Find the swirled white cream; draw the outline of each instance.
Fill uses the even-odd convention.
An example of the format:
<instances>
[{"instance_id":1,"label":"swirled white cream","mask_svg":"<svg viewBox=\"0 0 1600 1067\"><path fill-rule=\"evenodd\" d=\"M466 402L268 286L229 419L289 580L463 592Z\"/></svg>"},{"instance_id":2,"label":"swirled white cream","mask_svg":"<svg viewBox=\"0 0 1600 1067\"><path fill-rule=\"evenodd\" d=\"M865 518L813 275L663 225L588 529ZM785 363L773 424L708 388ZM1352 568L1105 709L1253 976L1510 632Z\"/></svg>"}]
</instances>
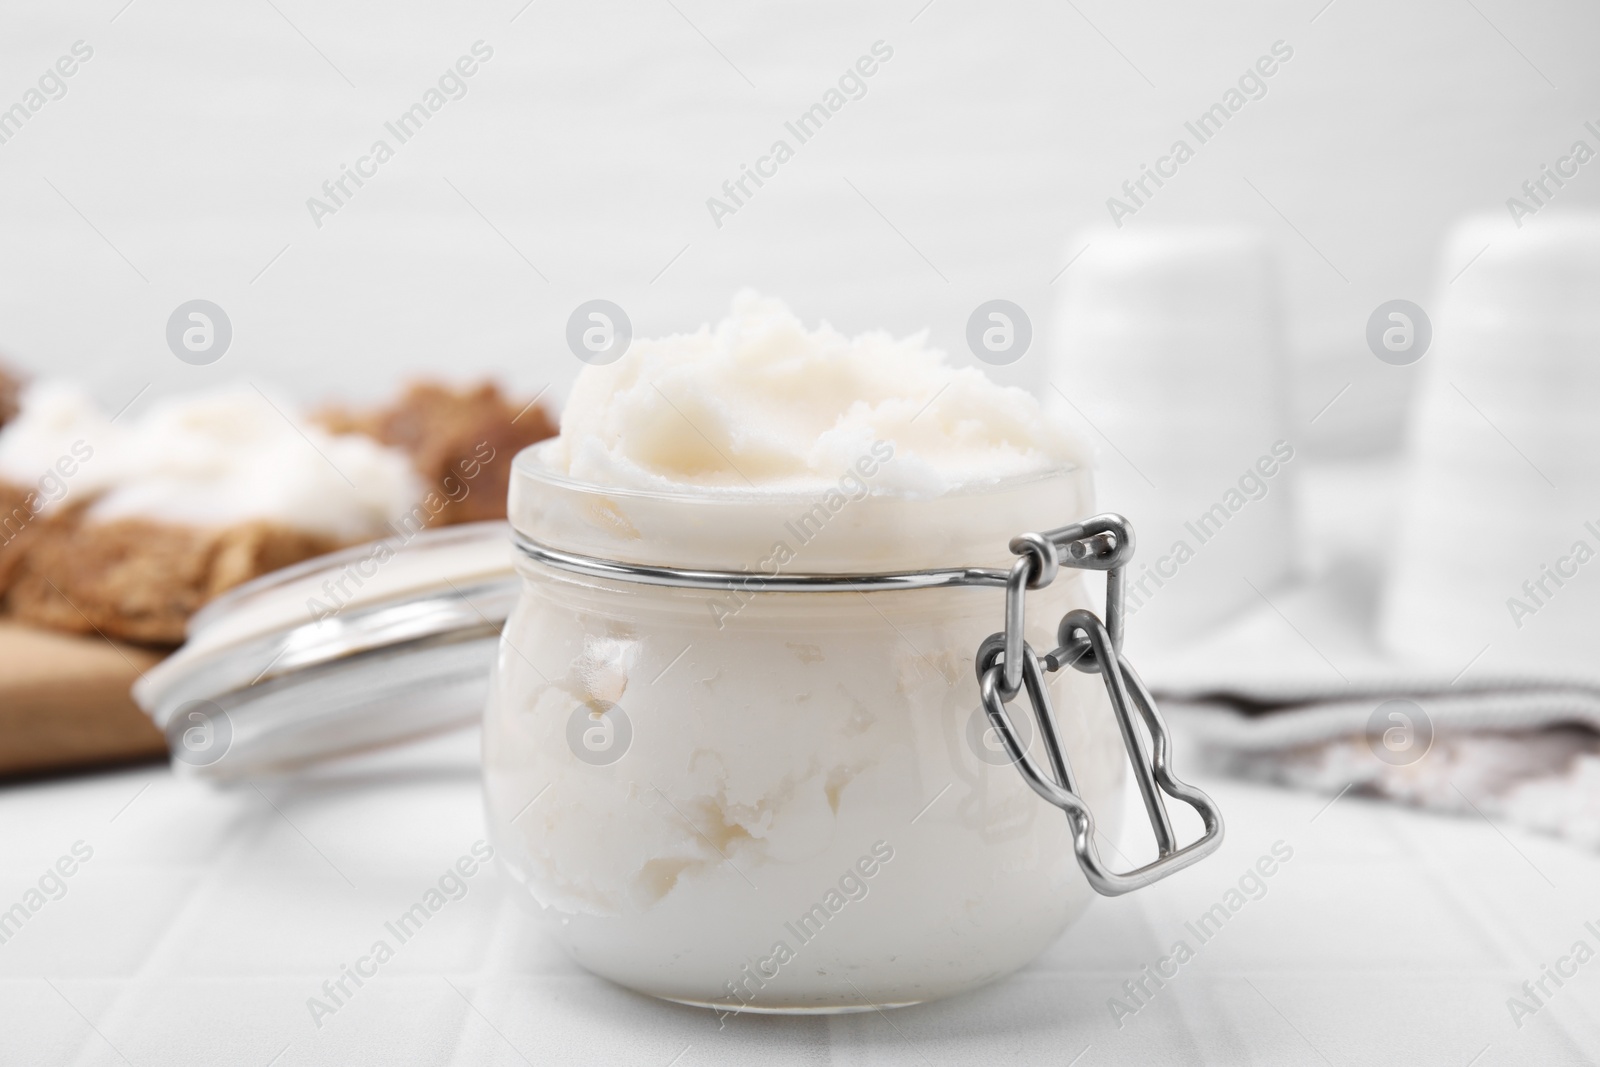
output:
<instances>
[{"instance_id":1,"label":"swirled white cream","mask_svg":"<svg viewBox=\"0 0 1600 1067\"><path fill-rule=\"evenodd\" d=\"M224 389L158 401L137 418L110 419L81 389L58 382L40 382L25 390L19 415L0 432L0 480L28 487L47 477L41 510L65 500L91 500L89 519L140 518L185 525L218 526L260 519L346 541L381 536L385 524L405 514L426 492L405 454L360 435L336 435L297 421L288 407L251 388Z\"/></svg>"},{"instance_id":2,"label":"swirled white cream","mask_svg":"<svg viewBox=\"0 0 1600 1067\"><path fill-rule=\"evenodd\" d=\"M374 537L419 500L425 491L406 454L358 434L335 435L296 420L285 408L254 389L238 388L178 398L153 405L139 420L126 446L124 479L91 508L94 518L138 516L199 525L220 525L248 519L264 519L346 540Z\"/></svg>"},{"instance_id":3,"label":"swirled white cream","mask_svg":"<svg viewBox=\"0 0 1600 1067\"><path fill-rule=\"evenodd\" d=\"M19 413L0 430L0 481L33 493L29 506L37 513L47 513L69 497L81 499L97 495L116 483L123 433L84 391L65 383L47 381L30 384L22 393Z\"/></svg>"},{"instance_id":4,"label":"swirled white cream","mask_svg":"<svg viewBox=\"0 0 1600 1067\"><path fill-rule=\"evenodd\" d=\"M615 487L670 488L674 486L803 489L833 481L876 441L891 442L897 460L874 486L878 492L933 496L958 486L1077 464L1088 452L1069 432L1046 417L1037 401L1022 389L998 386L977 369L950 367L941 351L928 347L925 331L900 340L881 330L849 338L825 324L809 331L783 303L745 290L734 299L730 317L696 332L634 342L620 360L582 370L563 411L560 440L568 474L580 480Z\"/></svg>"}]
</instances>

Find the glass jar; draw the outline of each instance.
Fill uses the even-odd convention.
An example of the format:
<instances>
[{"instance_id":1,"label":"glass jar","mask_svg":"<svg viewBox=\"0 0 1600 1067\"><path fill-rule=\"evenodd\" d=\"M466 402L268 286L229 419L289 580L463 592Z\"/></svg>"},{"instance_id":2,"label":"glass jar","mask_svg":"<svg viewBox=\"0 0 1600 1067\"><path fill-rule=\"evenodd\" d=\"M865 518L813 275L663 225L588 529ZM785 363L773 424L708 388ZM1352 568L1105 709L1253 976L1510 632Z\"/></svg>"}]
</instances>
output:
<instances>
[{"instance_id":1,"label":"glass jar","mask_svg":"<svg viewBox=\"0 0 1600 1067\"><path fill-rule=\"evenodd\" d=\"M749 572L740 589L677 588L570 570L518 554L521 592L504 630L483 734L486 793L494 843L507 870L547 918L549 930L586 969L648 995L731 1011L826 1012L915 1003L968 990L1022 968L1085 910L1093 893L1075 857L1072 823L1031 789L989 727L974 670L974 652L1003 623L1004 589L930 588L763 591L771 574L869 575L961 566L1010 567L1012 537L1091 514L1090 472L1069 468L918 500L867 491L887 447L880 441L836 487L814 494L719 491L649 492L576 483L549 467L550 443L523 451L512 475L510 518L519 535L559 553L648 567ZM1046 683L1081 796L1114 840L1127 758L1099 676L1060 669ZM1029 595L1031 647L1054 648L1053 620L1090 602L1083 574L1063 568L1057 580Z\"/></svg>"}]
</instances>

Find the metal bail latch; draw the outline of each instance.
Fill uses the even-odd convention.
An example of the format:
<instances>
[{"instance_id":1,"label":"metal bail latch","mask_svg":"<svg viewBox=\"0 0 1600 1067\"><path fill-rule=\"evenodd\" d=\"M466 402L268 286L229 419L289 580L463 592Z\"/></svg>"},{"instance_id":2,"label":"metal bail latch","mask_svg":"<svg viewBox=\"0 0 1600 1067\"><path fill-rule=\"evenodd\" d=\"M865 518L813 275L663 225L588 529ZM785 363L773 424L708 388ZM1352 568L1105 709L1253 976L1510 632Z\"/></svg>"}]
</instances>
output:
<instances>
[{"instance_id":1,"label":"metal bail latch","mask_svg":"<svg viewBox=\"0 0 1600 1067\"><path fill-rule=\"evenodd\" d=\"M1008 546L1017 556L1006 582L1005 630L986 639L978 651L976 666L984 709L1010 757L1035 793L1068 814L1078 861L1093 889L1113 897L1150 884L1202 859L1220 846L1224 832L1221 813L1208 795L1176 778L1170 767L1170 738L1151 694L1122 653L1123 573L1134 552L1133 532L1125 517L1104 513L1077 524L1018 537ZM1094 839L1094 816L1080 794L1058 732L1046 682L1046 675L1069 665L1086 673L1101 673L1157 843L1159 858L1127 873L1111 871L1102 863ZM1107 572L1105 622L1085 608L1069 611L1057 629L1058 648L1040 658L1024 639L1026 590L1048 587L1062 566ZM1005 705L1026 691L1050 765L1049 776L1021 745ZM1200 815L1206 832L1199 839L1179 849L1161 793L1188 804ZM1150 752L1129 708L1135 706L1149 736Z\"/></svg>"}]
</instances>

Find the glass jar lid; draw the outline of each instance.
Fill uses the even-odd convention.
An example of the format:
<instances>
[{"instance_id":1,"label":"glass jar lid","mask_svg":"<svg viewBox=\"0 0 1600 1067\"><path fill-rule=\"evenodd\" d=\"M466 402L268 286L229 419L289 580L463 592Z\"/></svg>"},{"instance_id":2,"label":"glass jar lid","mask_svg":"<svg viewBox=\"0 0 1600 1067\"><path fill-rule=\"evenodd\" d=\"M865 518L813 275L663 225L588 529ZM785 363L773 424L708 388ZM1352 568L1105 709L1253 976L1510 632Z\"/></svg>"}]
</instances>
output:
<instances>
[{"instance_id":1,"label":"glass jar lid","mask_svg":"<svg viewBox=\"0 0 1600 1067\"><path fill-rule=\"evenodd\" d=\"M218 780L268 774L466 724L478 717L486 698L498 637L516 595L507 523L485 522L425 531L359 545L268 574L220 596L191 618L186 645L145 674L134 686L133 697L168 738L175 770Z\"/></svg>"}]
</instances>

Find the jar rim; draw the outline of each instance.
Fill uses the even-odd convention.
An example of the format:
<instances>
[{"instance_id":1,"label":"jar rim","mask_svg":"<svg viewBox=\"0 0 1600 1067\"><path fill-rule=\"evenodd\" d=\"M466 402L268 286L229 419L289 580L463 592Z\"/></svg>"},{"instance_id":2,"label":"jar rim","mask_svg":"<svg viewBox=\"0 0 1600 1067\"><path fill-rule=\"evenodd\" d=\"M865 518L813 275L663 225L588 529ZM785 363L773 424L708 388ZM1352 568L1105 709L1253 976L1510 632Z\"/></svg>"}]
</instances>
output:
<instances>
[{"instance_id":1,"label":"jar rim","mask_svg":"<svg viewBox=\"0 0 1600 1067\"><path fill-rule=\"evenodd\" d=\"M637 486L618 486L576 478L557 470L547 462L548 455L560 446L560 438L555 437L524 447L513 459L513 479L577 493L655 501L718 505L792 504L813 499L830 488L831 484L754 488L734 486L706 486L688 485L660 488ZM1070 462L1059 462L1037 470L996 478L967 481L938 494L920 494L869 489L867 495L874 499L908 501L973 497L1004 492L1080 473L1086 465Z\"/></svg>"},{"instance_id":2,"label":"jar rim","mask_svg":"<svg viewBox=\"0 0 1600 1067\"><path fill-rule=\"evenodd\" d=\"M782 568L820 574L873 574L937 568L1010 565L1009 540L1026 530L1055 528L1093 513L1092 467L1066 463L1026 474L961 485L946 493L889 492L841 482L795 489L609 487L570 477L549 462L556 446L547 441L523 450L514 461L508 504L510 524L524 538L555 551L617 563L713 571Z\"/></svg>"}]
</instances>

